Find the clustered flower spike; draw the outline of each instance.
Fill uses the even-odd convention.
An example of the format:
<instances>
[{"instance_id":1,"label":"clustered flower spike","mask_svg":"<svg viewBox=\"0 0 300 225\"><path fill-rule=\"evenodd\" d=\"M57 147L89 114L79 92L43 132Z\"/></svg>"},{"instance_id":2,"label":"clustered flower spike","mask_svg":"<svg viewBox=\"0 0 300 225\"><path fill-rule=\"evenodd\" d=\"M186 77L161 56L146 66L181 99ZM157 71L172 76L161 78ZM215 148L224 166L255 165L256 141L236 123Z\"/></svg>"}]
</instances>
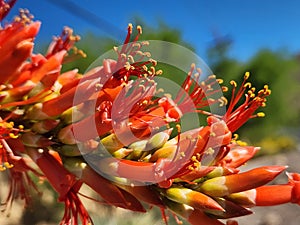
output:
<instances>
[{"instance_id":1,"label":"clustered flower spike","mask_svg":"<svg viewBox=\"0 0 300 225\"><path fill-rule=\"evenodd\" d=\"M228 219L226 225L238 224L233 218L252 214L250 208L256 206L267 206L288 203L300 204L300 175L296 173L288 173L288 183L280 185L266 185L284 170L286 166L263 166L240 173L240 167L253 157L260 148L249 146L232 134L249 119L255 117L262 117L264 113L255 113L259 108L265 106L267 96L271 93L267 85L257 93L248 81L249 73L245 74L243 82L239 88L235 81L231 81L232 93L230 100L223 98L214 98L215 94L229 89L227 87L217 88L223 81L212 76L200 82L201 71L192 64L191 69L174 99L168 93L158 94L165 91L159 89L155 77L163 72L156 69L157 62L152 59L149 52L143 52L143 47L150 44L146 42L137 42L143 30L138 26L136 36L132 37L133 25L128 25L128 33L123 46L114 50L118 60L105 59L101 65L84 74L79 74L77 69L65 72L61 72L62 64L85 54L73 46L79 39L70 28L65 28L60 36L54 39L45 55L33 53L34 40L40 28L40 22L35 22L27 10L21 10L20 15L10 23L2 22L16 1L12 0L8 1L0 0L0 20L2 24L0 31L0 172L8 176L10 183L9 194L1 204L7 212L12 206L14 198L25 199L26 206L30 204L30 188L42 193L38 185L31 179L33 174L41 180L47 180L59 196L58 200L66 205L60 225L93 225L92 220L79 197L82 184L88 185L103 199L104 204L139 212L147 212L145 205L155 206L161 209L164 222L168 224L166 212L171 211L179 223L178 215L193 225L218 225L223 223L220 219ZM182 116L190 112L203 114L208 118L205 126L182 132L180 124ZM205 110L213 104L227 105L226 115L217 115Z\"/></svg>"}]
</instances>

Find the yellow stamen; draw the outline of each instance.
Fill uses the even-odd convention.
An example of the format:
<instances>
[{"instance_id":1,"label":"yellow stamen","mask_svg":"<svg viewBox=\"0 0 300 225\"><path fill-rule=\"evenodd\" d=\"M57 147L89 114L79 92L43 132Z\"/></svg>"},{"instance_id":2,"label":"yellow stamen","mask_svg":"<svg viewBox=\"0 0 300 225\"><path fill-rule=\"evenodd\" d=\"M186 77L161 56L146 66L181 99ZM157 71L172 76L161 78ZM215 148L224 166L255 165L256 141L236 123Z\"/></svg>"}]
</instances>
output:
<instances>
[{"instance_id":1,"label":"yellow stamen","mask_svg":"<svg viewBox=\"0 0 300 225\"><path fill-rule=\"evenodd\" d=\"M197 68L196 71L200 74L202 74L202 70L199 68Z\"/></svg>"},{"instance_id":2,"label":"yellow stamen","mask_svg":"<svg viewBox=\"0 0 300 225\"><path fill-rule=\"evenodd\" d=\"M133 63L135 62L133 56L132 55L128 55L128 59Z\"/></svg>"},{"instance_id":3,"label":"yellow stamen","mask_svg":"<svg viewBox=\"0 0 300 225\"><path fill-rule=\"evenodd\" d=\"M181 132L181 128L180 124L176 124L176 128L179 134Z\"/></svg>"},{"instance_id":4,"label":"yellow stamen","mask_svg":"<svg viewBox=\"0 0 300 225\"><path fill-rule=\"evenodd\" d=\"M252 84L249 82L247 82L244 86L244 88L251 88Z\"/></svg>"},{"instance_id":5,"label":"yellow stamen","mask_svg":"<svg viewBox=\"0 0 300 225\"><path fill-rule=\"evenodd\" d=\"M244 141L238 140L235 142L240 146L248 146L248 143Z\"/></svg>"},{"instance_id":6,"label":"yellow stamen","mask_svg":"<svg viewBox=\"0 0 300 225\"><path fill-rule=\"evenodd\" d=\"M236 88L237 87L237 83L233 80L232 81L231 79L230 84Z\"/></svg>"},{"instance_id":7,"label":"yellow stamen","mask_svg":"<svg viewBox=\"0 0 300 225\"><path fill-rule=\"evenodd\" d=\"M156 70L156 75L162 75L163 73L163 71L162 70L158 70L157 72Z\"/></svg>"},{"instance_id":8,"label":"yellow stamen","mask_svg":"<svg viewBox=\"0 0 300 225\"><path fill-rule=\"evenodd\" d=\"M144 55L149 58L151 57L151 53L149 52L144 52Z\"/></svg>"},{"instance_id":9,"label":"yellow stamen","mask_svg":"<svg viewBox=\"0 0 300 225\"><path fill-rule=\"evenodd\" d=\"M206 151L205 153L209 155L213 155L215 151L214 150L213 148L209 147Z\"/></svg>"},{"instance_id":10,"label":"yellow stamen","mask_svg":"<svg viewBox=\"0 0 300 225\"><path fill-rule=\"evenodd\" d=\"M221 84L225 81L222 79L217 79L217 81L220 85Z\"/></svg>"},{"instance_id":11,"label":"yellow stamen","mask_svg":"<svg viewBox=\"0 0 300 225\"><path fill-rule=\"evenodd\" d=\"M14 165L7 162L4 162L3 165L8 169L12 168L13 166Z\"/></svg>"},{"instance_id":12,"label":"yellow stamen","mask_svg":"<svg viewBox=\"0 0 300 225\"><path fill-rule=\"evenodd\" d=\"M246 72L244 76L244 79L247 80L250 76L250 72Z\"/></svg>"},{"instance_id":13,"label":"yellow stamen","mask_svg":"<svg viewBox=\"0 0 300 225\"><path fill-rule=\"evenodd\" d=\"M198 79L200 75L199 73L195 73L194 76L195 79Z\"/></svg>"},{"instance_id":14,"label":"yellow stamen","mask_svg":"<svg viewBox=\"0 0 300 225\"><path fill-rule=\"evenodd\" d=\"M207 79L216 79L216 75L211 75L207 77L209 78Z\"/></svg>"},{"instance_id":15,"label":"yellow stamen","mask_svg":"<svg viewBox=\"0 0 300 225\"><path fill-rule=\"evenodd\" d=\"M9 137L13 139L19 138L17 137L19 136L12 133L9 133Z\"/></svg>"},{"instance_id":16,"label":"yellow stamen","mask_svg":"<svg viewBox=\"0 0 300 225\"><path fill-rule=\"evenodd\" d=\"M141 33L142 35L142 28L139 24L137 27L137 30L140 35Z\"/></svg>"},{"instance_id":17,"label":"yellow stamen","mask_svg":"<svg viewBox=\"0 0 300 225\"><path fill-rule=\"evenodd\" d=\"M149 59L149 61L153 64L151 65L156 66L157 65L157 61L153 59Z\"/></svg>"},{"instance_id":18,"label":"yellow stamen","mask_svg":"<svg viewBox=\"0 0 300 225\"><path fill-rule=\"evenodd\" d=\"M261 112L259 112L255 115L257 115L257 117L262 117L260 118L265 117L265 113Z\"/></svg>"},{"instance_id":19,"label":"yellow stamen","mask_svg":"<svg viewBox=\"0 0 300 225\"><path fill-rule=\"evenodd\" d=\"M219 99L217 100L220 102L219 106L221 107L227 105L228 104L228 100L223 96Z\"/></svg>"},{"instance_id":20,"label":"yellow stamen","mask_svg":"<svg viewBox=\"0 0 300 225\"><path fill-rule=\"evenodd\" d=\"M228 87L224 86L222 86L222 90L223 92L227 92L228 91Z\"/></svg>"},{"instance_id":21,"label":"yellow stamen","mask_svg":"<svg viewBox=\"0 0 300 225\"><path fill-rule=\"evenodd\" d=\"M234 135L233 133L233 140L237 140L239 137L239 135L235 133Z\"/></svg>"},{"instance_id":22,"label":"yellow stamen","mask_svg":"<svg viewBox=\"0 0 300 225\"><path fill-rule=\"evenodd\" d=\"M133 26L130 22L128 25L128 30L131 35L133 27Z\"/></svg>"}]
</instances>

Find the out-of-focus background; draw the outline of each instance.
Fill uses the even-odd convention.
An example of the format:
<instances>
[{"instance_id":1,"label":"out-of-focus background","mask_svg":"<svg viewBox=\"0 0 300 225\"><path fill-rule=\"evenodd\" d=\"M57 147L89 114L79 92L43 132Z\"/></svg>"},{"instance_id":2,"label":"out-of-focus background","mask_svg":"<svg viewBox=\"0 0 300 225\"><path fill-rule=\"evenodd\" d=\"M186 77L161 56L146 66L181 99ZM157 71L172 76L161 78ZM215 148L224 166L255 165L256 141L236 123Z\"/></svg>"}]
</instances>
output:
<instances>
[{"instance_id":1,"label":"out-of-focus background","mask_svg":"<svg viewBox=\"0 0 300 225\"><path fill-rule=\"evenodd\" d=\"M66 65L64 69L77 68L82 72L100 55L109 50L114 46L121 44L126 34L126 29L129 22L143 26L143 32L142 39L149 40L155 39L172 42L182 45L192 50L204 60L214 73L228 84L233 79L240 82L245 72L250 70L251 76L250 81L255 87L262 88L264 84L268 84L273 94L268 98L267 107L262 110L266 113L266 118L249 121L239 132L241 139L262 148L254 164L260 163L269 164L277 163L281 164L292 163L291 169L300 173L299 161L300 113L300 31L299 27L300 15L299 11L300 2L296 1L268 0L263 1L255 0L235 0L225 1L219 0L205 1L201 0L181 1L107 1L85 0L78 1L72 0L45 0L41 1L27 0L19 0L7 19L9 20L18 13L18 8L28 8L36 19L42 21L42 28L36 41L35 52L44 51L54 35L59 35L64 25L74 28L75 33L80 35L82 40L76 45L87 53L88 57ZM54 208L55 197L50 190L43 198L35 200L36 208L19 213L19 205L15 204L9 219L0 218L1 224L56 224L61 215L62 208ZM96 224L162 224L158 211L144 215L138 215L89 203ZM256 215L251 215L242 220L241 224L273 225L286 224L297 224L297 217L300 217L300 207L292 205L281 208L271 207L266 211L258 209Z\"/></svg>"}]
</instances>

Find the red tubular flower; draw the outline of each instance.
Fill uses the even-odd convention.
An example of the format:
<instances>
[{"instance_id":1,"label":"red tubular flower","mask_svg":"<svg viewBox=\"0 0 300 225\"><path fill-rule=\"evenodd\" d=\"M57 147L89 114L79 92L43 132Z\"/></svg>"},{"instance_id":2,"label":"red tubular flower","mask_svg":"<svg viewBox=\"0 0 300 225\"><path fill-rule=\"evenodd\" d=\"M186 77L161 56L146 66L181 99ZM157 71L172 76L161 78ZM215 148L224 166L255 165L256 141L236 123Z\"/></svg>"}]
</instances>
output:
<instances>
[{"instance_id":1,"label":"red tubular flower","mask_svg":"<svg viewBox=\"0 0 300 225\"><path fill-rule=\"evenodd\" d=\"M287 167L283 166L265 166L263 167L259 167L243 173L224 176L213 178L204 182L203 183L200 188L203 192L213 196L225 196L232 193L239 192L247 190L261 186L269 182L282 172Z\"/></svg>"},{"instance_id":2,"label":"red tubular flower","mask_svg":"<svg viewBox=\"0 0 300 225\"><path fill-rule=\"evenodd\" d=\"M41 149L27 148L27 151L30 156L36 163L52 186L55 189L59 195L59 200L65 203L65 212L60 224L62 225L69 224L75 225L79 224L79 219L83 225L88 225L93 224L91 219L87 211L78 196L78 192L82 184L82 182L77 181L74 175L67 171L55 156L51 154L47 151Z\"/></svg>"},{"instance_id":3,"label":"red tubular flower","mask_svg":"<svg viewBox=\"0 0 300 225\"><path fill-rule=\"evenodd\" d=\"M25 200L25 204L29 205L31 197L29 193L31 188L35 189L37 192L37 187L34 182L30 179L29 172L30 172L39 177L42 175L34 169L29 165L27 160L21 157L18 153L11 149L9 145L6 140L13 139L17 139L20 129L14 127L12 122L9 123L5 121L1 120L0 123L0 171L7 171L10 183L9 191L5 201L3 204L10 209L13 204L13 201L18 198ZM22 128L22 126L19 127Z\"/></svg>"},{"instance_id":4,"label":"red tubular flower","mask_svg":"<svg viewBox=\"0 0 300 225\"><path fill-rule=\"evenodd\" d=\"M79 191L73 188L72 188L67 195L66 199L65 200L65 209L63 217L60 223L60 225L64 225L68 224L72 225L76 225L80 224L85 225L93 225L93 223L91 217L78 196L77 191ZM80 187L80 185L82 184L78 183Z\"/></svg>"},{"instance_id":5,"label":"red tubular flower","mask_svg":"<svg viewBox=\"0 0 300 225\"><path fill-rule=\"evenodd\" d=\"M289 184L293 187L292 191L292 195L291 202L300 205L300 174L298 173L287 173L289 180Z\"/></svg>"},{"instance_id":6,"label":"red tubular flower","mask_svg":"<svg viewBox=\"0 0 300 225\"><path fill-rule=\"evenodd\" d=\"M235 144L231 144L230 146L229 144L230 151L219 163L220 165L232 168L237 168L243 165L244 164L254 156L259 149L258 147L248 146L240 146Z\"/></svg>"}]
</instances>

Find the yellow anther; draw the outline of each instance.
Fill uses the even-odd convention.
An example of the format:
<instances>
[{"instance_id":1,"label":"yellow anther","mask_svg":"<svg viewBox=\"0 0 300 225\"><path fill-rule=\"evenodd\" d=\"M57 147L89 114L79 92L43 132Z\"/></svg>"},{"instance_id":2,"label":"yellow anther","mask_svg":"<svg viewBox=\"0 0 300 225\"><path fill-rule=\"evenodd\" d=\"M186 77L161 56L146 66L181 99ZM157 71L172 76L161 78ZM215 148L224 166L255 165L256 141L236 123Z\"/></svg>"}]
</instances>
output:
<instances>
[{"instance_id":1,"label":"yellow anther","mask_svg":"<svg viewBox=\"0 0 300 225\"><path fill-rule=\"evenodd\" d=\"M150 42L149 44L149 41L143 41L140 43L144 46L149 46Z\"/></svg>"},{"instance_id":2,"label":"yellow anther","mask_svg":"<svg viewBox=\"0 0 300 225\"><path fill-rule=\"evenodd\" d=\"M214 150L214 149L210 147L206 150L206 154L211 155L213 155L215 151Z\"/></svg>"},{"instance_id":3,"label":"yellow anther","mask_svg":"<svg viewBox=\"0 0 300 225\"><path fill-rule=\"evenodd\" d=\"M258 93L258 95L261 95L265 93L265 91L263 90L259 90Z\"/></svg>"},{"instance_id":4,"label":"yellow anther","mask_svg":"<svg viewBox=\"0 0 300 225\"><path fill-rule=\"evenodd\" d=\"M125 68L128 72L131 68L131 66L129 62L126 62L124 68L125 66Z\"/></svg>"},{"instance_id":5,"label":"yellow anther","mask_svg":"<svg viewBox=\"0 0 300 225\"><path fill-rule=\"evenodd\" d=\"M215 137L216 135L216 133L212 132L210 132L210 136Z\"/></svg>"},{"instance_id":6,"label":"yellow anther","mask_svg":"<svg viewBox=\"0 0 300 225\"><path fill-rule=\"evenodd\" d=\"M96 84L95 85L96 90L101 90L103 88L103 84L98 83Z\"/></svg>"},{"instance_id":7,"label":"yellow anther","mask_svg":"<svg viewBox=\"0 0 300 225\"><path fill-rule=\"evenodd\" d=\"M14 126L14 122L10 122L6 124L6 126L8 129L12 129Z\"/></svg>"},{"instance_id":8,"label":"yellow anther","mask_svg":"<svg viewBox=\"0 0 300 225\"><path fill-rule=\"evenodd\" d=\"M230 84L236 88L237 87L237 83L233 80L232 81L231 79Z\"/></svg>"},{"instance_id":9,"label":"yellow anther","mask_svg":"<svg viewBox=\"0 0 300 225\"><path fill-rule=\"evenodd\" d=\"M194 70L196 66L195 63L192 63L191 65L191 69Z\"/></svg>"},{"instance_id":10,"label":"yellow anther","mask_svg":"<svg viewBox=\"0 0 300 225\"><path fill-rule=\"evenodd\" d=\"M149 52L144 52L144 55L149 58L151 57L151 53Z\"/></svg>"},{"instance_id":11,"label":"yellow anther","mask_svg":"<svg viewBox=\"0 0 300 225\"><path fill-rule=\"evenodd\" d=\"M222 90L223 92L227 92L229 90L228 87L224 86L222 86Z\"/></svg>"},{"instance_id":12,"label":"yellow anther","mask_svg":"<svg viewBox=\"0 0 300 225\"><path fill-rule=\"evenodd\" d=\"M235 133L234 135L233 133L233 139L236 140L239 138L239 135Z\"/></svg>"},{"instance_id":13,"label":"yellow anther","mask_svg":"<svg viewBox=\"0 0 300 225\"><path fill-rule=\"evenodd\" d=\"M127 55L123 53L122 52L121 57L126 60L127 59Z\"/></svg>"},{"instance_id":14,"label":"yellow anther","mask_svg":"<svg viewBox=\"0 0 300 225\"><path fill-rule=\"evenodd\" d=\"M127 56L129 60L133 63L135 62L133 56L131 55L129 55Z\"/></svg>"},{"instance_id":15,"label":"yellow anther","mask_svg":"<svg viewBox=\"0 0 300 225\"><path fill-rule=\"evenodd\" d=\"M115 52L118 52L118 47L114 46L113 49Z\"/></svg>"},{"instance_id":16,"label":"yellow anther","mask_svg":"<svg viewBox=\"0 0 300 225\"><path fill-rule=\"evenodd\" d=\"M252 84L249 82L247 82L244 86L244 88L251 88Z\"/></svg>"},{"instance_id":17,"label":"yellow anther","mask_svg":"<svg viewBox=\"0 0 300 225\"><path fill-rule=\"evenodd\" d=\"M255 95L250 89L247 93L250 98L254 98L255 96Z\"/></svg>"},{"instance_id":18,"label":"yellow anther","mask_svg":"<svg viewBox=\"0 0 300 225\"><path fill-rule=\"evenodd\" d=\"M221 100L223 99L218 99L219 103L220 102L219 106L221 107L224 106L224 101Z\"/></svg>"},{"instance_id":19,"label":"yellow anther","mask_svg":"<svg viewBox=\"0 0 300 225\"><path fill-rule=\"evenodd\" d=\"M258 112L256 115L259 117L265 117L265 113L261 112Z\"/></svg>"},{"instance_id":20,"label":"yellow anther","mask_svg":"<svg viewBox=\"0 0 300 225\"><path fill-rule=\"evenodd\" d=\"M248 143L244 141L238 140L235 142L240 146L248 146Z\"/></svg>"},{"instance_id":21,"label":"yellow anther","mask_svg":"<svg viewBox=\"0 0 300 225\"><path fill-rule=\"evenodd\" d=\"M163 71L162 70L158 70L157 72L156 70L156 75L162 75L163 73Z\"/></svg>"},{"instance_id":22,"label":"yellow anther","mask_svg":"<svg viewBox=\"0 0 300 225\"><path fill-rule=\"evenodd\" d=\"M142 65L144 66L142 67L144 71L148 71L148 67L146 65Z\"/></svg>"},{"instance_id":23,"label":"yellow anther","mask_svg":"<svg viewBox=\"0 0 300 225\"><path fill-rule=\"evenodd\" d=\"M207 79L216 79L216 75L211 75L207 77L209 78ZM218 78L217 80L219 80ZM220 78L220 80L221 80L221 79Z\"/></svg>"},{"instance_id":24,"label":"yellow anther","mask_svg":"<svg viewBox=\"0 0 300 225\"><path fill-rule=\"evenodd\" d=\"M229 104L228 103L228 101L226 97L222 96L221 98L224 102L225 105Z\"/></svg>"},{"instance_id":25,"label":"yellow anther","mask_svg":"<svg viewBox=\"0 0 300 225\"><path fill-rule=\"evenodd\" d=\"M17 137L19 136L12 133L9 133L9 137L13 139L19 138Z\"/></svg>"},{"instance_id":26,"label":"yellow anther","mask_svg":"<svg viewBox=\"0 0 300 225\"><path fill-rule=\"evenodd\" d=\"M250 76L250 72L247 71L244 76L244 79L247 80Z\"/></svg>"},{"instance_id":27,"label":"yellow anther","mask_svg":"<svg viewBox=\"0 0 300 225\"><path fill-rule=\"evenodd\" d=\"M14 165L7 162L5 162L3 163L4 167L6 167L8 169L12 168Z\"/></svg>"},{"instance_id":28,"label":"yellow anther","mask_svg":"<svg viewBox=\"0 0 300 225\"><path fill-rule=\"evenodd\" d=\"M159 88L156 92L156 94L160 93L164 93L164 89L163 88Z\"/></svg>"},{"instance_id":29,"label":"yellow anther","mask_svg":"<svg viewBox=\"0 0 300 225\"><path fill-rule=\"evenodd\" d=\"M84 58L88 57L87 56L87 54L81 50L78 50L78 55L79 55Z\"/></svg>"},{"instance_id":30,"label":"yellow anther","mask_svg":"<svg viewBox=\"0 0 300 225\"><path fill-rule=\"evenodd\" d=\"M181 132L181 128L180 124L176 124L176 128L179 134Z\"/></svg>"},{"instance_id":31,"label":"yellow anther","mask_svg":"<svg viewBox=\"0 0 300 225\"><path fill-rule=\"evenodd\" d=\"M220 85L221 84L225 81L222 79L217 79L217 81Z\"/></svg>"},{"instance_id":32,"label":"yellow anther","mask_svg":"<svg viewBox=\"0 0 300 225\"><path fill-rule=\"evenodd\" d=\"M227 97L226 99L223 95L219 100L220 102L220 106L224 106L228 104L228 102Z\"/></svg>"},{"instance_id":33,"label":"yellow anther","mask_svg":"<svg viewBox=\"0 0 300 225\"><path fill-rule=\"evenodd\" d=\"M131 35L133 27L133 26L130 22L128 25L128 30Z\"/></svg>"},{"instance_id":34,"label":"yellow anther","mask_svg":"<svg viewBox=\"0 0 300 225\"><path fill-rule=\"evenodd\" d=\"M188 169L192 171L194 171L195 170L193 166L190 165L189 167L188 165Z\"/></svg>"},{"instance_id":35,"label":"yellow anther","mask_svg":"<svg viewBox=\"0 0 300 225\"><path fill-rule=\"evenodd\" d=\"M146 88L144 85L138 85L139 88L142 88L143 92L147 89Z\"/></svg>"},{"instance_id":36,"label":"yellow anther","mask_svg":"<svg viewBox=\"0 0 300 225\"><path fill-rule=\"evenodd\" d=\"M137 32L138 30L139 34L142 34L142 28L139 24L137 27Z\"/></svg>"},{"instance_id":37,"label":"yellow anther","mask_svg":"<svg viewBox=\"0 0 300 225\"><path fill-rule=\"evenodd\" d=\"M132 42L132 47L135 48L140 49L141 48L141 44L136 42L134 42L133 44ZM142 53L141 56L143 54L141 50L140 52Z\"/></svg>"},{"instance_id":38,"label":"yellow anther","mask_svg":"<svg viewBox=\"0 0 300 225\"><path fill-rule=\"evenodd\" d=\"M151 65L156 66L157 65L157 61L153 59L149 59L149 61L153 64Z\"/></svg>"},{"instance_id":39,"label":"yellow anther","mask_svg":"<svg viewBox=\"0 0 300 225\"><path fill-rule=\"evenodd\" d=\"M200 77L200 74L199 73L195 73L194 76L195 80L196 79Z\"/></svg>"},{"instance_id":40,"label":"yellow anther","mask_svg":"<svg viewBox=\"0 0 300 225\"><path fill-rule=\"evenodd\" d=\"M193 166L196 168L200 168L201 164L199 161L194 163L193 162Z\"/></svg>"}]
</instances>

